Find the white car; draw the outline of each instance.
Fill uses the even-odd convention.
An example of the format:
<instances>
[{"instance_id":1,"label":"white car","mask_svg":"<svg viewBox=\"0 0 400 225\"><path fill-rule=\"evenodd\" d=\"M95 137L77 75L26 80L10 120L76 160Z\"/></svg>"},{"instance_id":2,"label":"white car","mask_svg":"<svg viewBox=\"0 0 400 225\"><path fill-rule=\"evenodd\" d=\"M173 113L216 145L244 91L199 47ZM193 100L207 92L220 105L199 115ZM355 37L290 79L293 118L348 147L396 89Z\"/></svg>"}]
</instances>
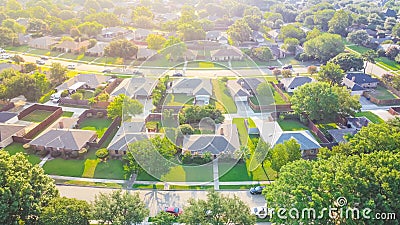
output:
<instances>
[{"instance_id":1,"label":"white car","mask_svg":"<svg viewBox=\"0 0 400 225\"><path fill-rule=\"evenodd\" d=\"M271 210L264 206L261 206L257 207L251 208L251 214L256 216L261 219L265 219L266 218L272 214L272 211Z\"/></svg>"},{"instance_id":2,"label":"white car","mask_svg":"<svg viewBox=\"0 0 400 225\"><path fill-rule=\"evenodd\" d=\"M7 59L11 58L11 55L7 54L8 53L4 53L0 55L2 59Z\"/></svg>"},{"instance_id":3,"label":"white car","mask_svg":"<svg viewBox=\"0 0 400 225\"><path fill-rule=\"evenodd\" d=\"M0 53L5 53L7 51L5 49L1 48L0 49Z\"/></svg>"},{"instance_id":4,"label":"white car","mask_svg":"<svg viewBox=\"0 0 400 225\"><path fill-rule=\"evenodd\" d=\"M66 67L69 69L75 69L76 67L76 65L75 64L71 64Z\"/></svg>"}]
</instances>

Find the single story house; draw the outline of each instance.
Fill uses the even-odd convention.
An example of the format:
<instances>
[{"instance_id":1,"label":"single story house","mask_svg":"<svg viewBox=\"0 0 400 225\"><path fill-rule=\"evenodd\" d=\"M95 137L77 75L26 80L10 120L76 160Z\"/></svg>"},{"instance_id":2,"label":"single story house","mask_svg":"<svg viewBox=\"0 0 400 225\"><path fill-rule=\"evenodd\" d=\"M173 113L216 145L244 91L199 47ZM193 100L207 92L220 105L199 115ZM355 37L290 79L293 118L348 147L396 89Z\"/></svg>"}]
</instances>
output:
<instances>
[{"instance_id":1,"label":"single story house","mask_svg":"<svg viewBox=\"0 0 400 225\"><path fill-rule=\"evenodd\" d=\"M156 33L150 30L139 28L137 29L133 31L134 39L134 40L139 41L144 41L150 33L151 34Z\"/></svg>"},{"instance_id":2,"label":"single story house","mask_svg":"<svg viewBox=\"0 0 400 225\"><path fill-rule=\"evenodd\" d=\"M362 129L362 127L368 126L369 122L370 124L371 122L368 118L364 117L348 117L346 118L347 122L347 127L350 128L356 129L358 131Z\"/></svg>"},{"instance_id":3,"label":"single story house","mask_svg":"<svg viewBox=\"0 0 400 225\"><path fill-rule=\"evenodd\" d=\"M116 26L118 27L111 27L103 28L101 32L101 35L103 38L112 39L114 38L123 36L131 32L130 30L123 27Z\"/></svg>"},{"instance_id":4,"label":"single story house","mask_svg":"<svg viewBox=\"0 0 400 225\"><path fill-rule=\"evenodd\" d=\"M78 54L84 52L86 52L87 49L90 44L91 43L87 40L80 42L79 42L67 40L61 43L57 44L54 48L58 51L67 53L71 53Z\"/></svg>"},{"instance_id":5,"label":"single story house","mask_svg":"<svg viewBox=\"0 0 400 225\"><path fill-rule=\"evenodd\" d=\"M353 89L354 85L356 84L365 89L370 88L376 88L379 82L379 80L375 78L373 78L369 75L362 73L347 73L343 80L343 84L347 86L349 89Z\"/></svg>"},{"instance_id":6,"label":"single story house","mask_svg":"<svg viewBox=\"0 0 400 225\"><path fill-rule=\"evenodd\" d=\"M239 137L236 125L234 124L221 124L217 126L215 134L190 135L185 136L183 142L182 151L184 152L188 151L194 155L201 155L209 151L215 157L218 155L225 153L232 153L236 150L240 148Z\"/></svg>"},{"instance_id":7,"label":"single story house","mask_svg":"<svg viewBox=\"0 0 400 225\"><path fill-rule=\"evenodd\" d=\"M224 44L228 44L229 41L227 36L226 35L223 35L219 36L217 40L219 42L217 43Z\"/></svg>"},{"instance_id":8,"label":"single story house","mask_svg":"<svg viewBox=\"0 0 400 225\"><path fill-rule=\"evenodd\" d=\"M18 33L18 43L21 45L27 45L32 39L32 38L31 34L26 34Z\"/></svg>"},{"instance_id":9,"label":"single story house","mask_svg":"<svg viewBox=\"0 0 400 225\"><path fill-rule=\"evenodd\" d=\"M52 46L58 43L58 42L55 37L45 36L43 37L33 39L28 42L28 46L32 48L41 49L50 50Z\"/></svg>"},{"instance_id":10,"label":"single story house","mask_svg":"<svg viewBox=\"0 0 400 225\"><path fill-rule=\"evenodd\" d=\"M304 85L308 83L314 82L314 79L310 78L311 77L299 76L295 76L297 77L285 78L281 79L280 82L282 85L285 91L289 93L293 93L297 88Z\"/></svg>"},{"instance_id":11,"label":"single story house","mask_svg":"<svg viewBox=\"0 0 400 225\"><path fill-rule=\"evenodd\" d=\"M131 143L149 138L145 131L145 122L143 121L135 121L133 122L124 122L119 129L108 146L107 148L109 151L110 155L115 156L121 156L126 155L128 149L128 145Z\"/></svg>"},{"instance_id":12,"label":"single story house","mask_svg":"<svg viewBox=\"0 0 400 225\"><path fill-rule=\"evenodd\" d=\"M226 47L228 48L223 48L209 52L211 53L211 60L214 61L227 61L234 60L238 61L243 59L243 54L240 50L232 48L233 47Z\"/></svg>"},{"instance_id":13,"label":"single story house","mask_svg":"<svg viewBox=\"0 0 400 225\"><path fill-rule=\"evenodd\" d=\"M264 36L261 32L257 31L253 31L252 35L251 36L251 40L255 41L253 42L261 43L265 42L265 40Z\"/></svg>"},{"instance_id":14,"label":"single story house","mask_svg":"<svg viewBox=\"0 0 400 225\"><path fill-rule=\"evenodd\" d=\"M18 120L18 115L17 113L7 112L0 112L0 123L13 124L17 122Z\"/></svg>"},{"instance_id":15,"label":"single story house","mask_svg":"<svg viewBox=\"0 0 400 225\"><path fill-rule=\"evenodd\" d=\"M246 102L248 101L248 97L254 96L256 92L258 85L265 81L259 78L241 78L237 80L228 80L226 84L231 95L237 103L238 102Z\"/></svg>"},{"instance_id":16,"label":"single story house","mask_svg":"<svg viewBox=\"0 0 400 225\"><path fill-rule=\"evenodd\" d=\"M157 54L157 51L155 50L150 49L146 48L139 48L136 56L136 59L143 60L151 59L151 57Z\"/></svg>"},{"instance_id":17,"label":"single story house","mask_svg":"<svg viewBox=\"0 0 400 225\"><path fill-rule=\"evenodd\" d=\"M271 30L267 32L267 36L275 41L279 40L278 39L278 35L279 37L280 30L276 29L272 29L274 30Z\"/></svg>"},{"instance_id":18,"label":"single story house","mask_svg":"<svg viewBox=\"0 0 400 225\"><path fill-rule=\"evenodd\" d=\"M201 79L197 78L187 79L183 78L173 82L172 87L168 90L167 91L168 93L177 94L185 94L188 96L193 96L195 99L195 104L206 105L208 105L213 92L212 91L212 84L210 79Z\"/></svg>"},{"instance_id":19,"label":"single story house","mask_svg":"<svg viewBox=\"0 0 400 225\"><path fill-rule=\"evenodd\" d=\"M18 71L21 71L22 70L22 66L20 65L9 63L0 63L0 73L4 71L4 70L11 69Z\"/></svg>"},{"instance_id":20,"label":"single story house","mask_svg":"<svg viewBox=\"0 0 400 225\"><path fill-rule=\"evenodd\" d=\"M96 45L91 48L90 48L84 52L88 55L96 57L100 57L104 55L104 51L105 47L106 47L110 44L109 43L103 42L97 42Z\"/></svg>"},{"instance_id":21,"label":"single story house","mask_svg":"<svg viewBox=\"0 0 400 225\"><path fill-rule=\"evenodd\" d=\"M333 138L336 143L345 143L348 141L345 138L346 135L351 135L351 136L355 135L358 131L354 128L346 128L344 129L335 129L327 130L327 131Z\"/></svg>"},{"instance_id":22,"label":"single story house","mask_svg":"<svg viewBox=\"0 0 400 225\"><path fill-rule=\"evenodd\" d=\"M58 92L59 91L71 89L72 86L75 90L79 88L92 89L94 89L102 85L106 86L108 81L112 78L110 77L101 75L93 74L80 74L66 81L62 84L55 88ZM76 88L76 86L80 86L78 87Z\"/></svg>"},{"instance_id":23,"label":"single story house","mask_svg":"<svg viewBox=\"0 0 400 225\"><path fill-rule=\"evenodd\" d=\"M19 137L23 137L25 134L25 125L9 124L0 124L0 148L3 148L13 143L13 136Z\"/></svg>"},{"instance_id":24,"label":"single story house","mask_svg":"<svg viewBox=\"0 0 400 225\"><path fill-rule=\"evenodd\" d=\"M150 98L153 91L158 82L158 80L150 78L132 78L130 79L124 79L110 94L111 97L115 97L121 94L124 94L129 97L133 99L146 99Z\"/></svg>"},{"instance_id":25,"label":"single story house","mask_svg":"<svg viewBox=\"0 0 400 225\"><path fill-rule=\"evenodd\" d=\"M215 30L214 31L210 31L206 32L206 40L211 41L218 41L218 39L221 35L221 31Z\"/></svg>"},{"instance_id":26,"label":"single story house","mask_svg":"<svg viewBox=\"0 0 400 225\"><path fill-rule=\"evenodd\" d=\"M29 142L30 146L36 150L44 151L48 151L51 153L59 153L63 155L67 155L74 151L78 151L82 149L87 147L89 142L95 142L97 138L97 135L95 131L86 130L68 129L51 129Z\"/></svg>"}]
</instances>

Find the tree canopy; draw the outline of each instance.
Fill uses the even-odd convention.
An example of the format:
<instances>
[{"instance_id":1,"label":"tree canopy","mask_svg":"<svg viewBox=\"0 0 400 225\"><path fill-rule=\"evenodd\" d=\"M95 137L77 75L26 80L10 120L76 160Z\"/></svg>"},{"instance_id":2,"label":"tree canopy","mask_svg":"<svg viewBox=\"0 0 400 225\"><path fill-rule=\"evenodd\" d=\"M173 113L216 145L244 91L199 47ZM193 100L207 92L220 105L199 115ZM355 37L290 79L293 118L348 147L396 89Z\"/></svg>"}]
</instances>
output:
<instances>
[{"instance_id":1,"label":"tree canopy","mask_svg":"<svg viewBox=\"0 0 400 225\"><path fill-rule=\"evenodd\" d=\"M336 34L323 33L323 34L307 41L304 44L304 50L307 55L316 59L318 59L324 62L325 62L334 57L340 53L344 51L344 45L342 41L341 36Z\"/></svg>"},{"instance_id":2,"label":"tree canopy","mask_svg":"<svg viewBox=\"0 0 400 225\"><path fill-rule=\"evenodd\" d=\"M109 118L115 119L116 117L120 117L120 118L124 117L128 117L133 115L137 115L143 113L143 106L139 101L135 99L131 99L125 95L124 94L120 94L113 99L107 108L107 113Z\"/></svg>"},{"instance_id":3,"label":"tree canopy","mask_svg":"<svg viewBox=\"0 0 400 225\"><path fill-rule=\"evenodd\" d=\"M46 207L44 207L39 220L40 224L53 225L68 225L72 224L81 225L86 225L89 223L90 213L90 205L85 201L79 200L72 198L61 197L52 199Z\"/></svg>"},{"instance_id":4,"label":"tree canopy","mask_svg":"<svg viewBox=\"0 0 400 225\"><path fill-rule=\"evenodd\" d=\"M133 43L125 39L121 39L117 40L111 41L109 45L104 48L104 51L105 55L112 57L119 57L124 59L128 59L133 57L137 55L138 49L138 47Z\"/></svg>"},{"instance_id":5,"label":"tree canopy","mask_svg":"<svg viewBox=\"0 0 400 225\"><path fill-rule=\"evenodd\" d=\"M351 53L340 53L329 61L340 66L341 69L345 71L359 71L363 69L364 67L364 62L362 57L358 55Z\"/></svg>"},{"instance_id":6,"label":"tree canopy","mask_svg":"<svg viewBox=\"0 0 400 225\"><path fill-rule=\"evenodd\" d=\"M207 118L211 118L216 124L221 123L223 122L225 118L224 117L219 109L216 109L216 107L212 105L207 105L205 106L194 106L184 107L179 114L179 120L181 124L188 123L197 123L201 121L202 119Z\"/></svg>"},{"instance_id":7,"label":"tree canopy","mask_svg":"<svg viewBox=\"0 0 400 225\"><path fill-rule=\"evenodd\" d=\"M326 65L322 65L318 73L318 80L330 83L332 85L339 85L341 84L345 74L343 69L341 69L340 65L336 64L332 62L328 62ZM336 58L337 57L333 58L336 59Z\"/></svg>"}]
</instances>

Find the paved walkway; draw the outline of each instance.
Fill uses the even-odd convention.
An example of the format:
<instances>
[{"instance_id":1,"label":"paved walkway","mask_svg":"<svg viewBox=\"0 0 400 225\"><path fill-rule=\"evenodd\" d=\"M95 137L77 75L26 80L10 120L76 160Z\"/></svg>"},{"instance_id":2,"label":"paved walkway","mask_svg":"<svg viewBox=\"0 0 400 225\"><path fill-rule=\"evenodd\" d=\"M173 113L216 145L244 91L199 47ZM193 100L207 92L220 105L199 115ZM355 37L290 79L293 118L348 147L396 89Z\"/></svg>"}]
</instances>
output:
<instances>
[{"instance_id":1,"label":"paved walkway","mask_svg":"<svg viewBox=\"0 0 400 225\"><path fill-rule=\"evenodd\" d=\"M214 190L219 190L219 173L218 162L218 158L217 158L213 160L213 172L214 186Z\"/></svg>"},{"instance_id":2,"label":"paved walkway","mask_svg":"<svg viewBox=\"0 0 400 225\"><path fill-rule=\"evenodd\" d=\"M37 165L39 165L39 167L43 167L43 166L48 160L51 156L50 152L49 154L44 157L46 158L43 158L41 162Z\"/></svg>"}]
</instances>

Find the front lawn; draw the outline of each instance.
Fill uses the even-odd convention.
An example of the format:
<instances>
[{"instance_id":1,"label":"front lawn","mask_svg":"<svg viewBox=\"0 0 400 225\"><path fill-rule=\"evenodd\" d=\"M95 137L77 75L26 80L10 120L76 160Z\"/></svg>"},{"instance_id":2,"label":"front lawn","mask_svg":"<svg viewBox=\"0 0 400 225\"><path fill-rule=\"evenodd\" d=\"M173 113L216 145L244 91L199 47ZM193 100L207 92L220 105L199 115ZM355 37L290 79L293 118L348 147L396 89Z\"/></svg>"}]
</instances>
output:
<instances>
[{"instance_id":1,"label":"front lawn","mask_svg":"<svg viewBox=\"0 0 400 225\"><path fill-rule=\"evenodd\" d=\"M118 179L122 180L125 179L125 172L123 166L123 164L121 160L109 160L105 162L100 162L98 163L94 173L94 178L109 179Z\"/></svg>"},{"instance_id":2,"label":"front lawn","mask_svg":"<svg viewBox=\"0 0 400 225\"><path fill-rule=\"evenodd\" d=\"M239 135L239 137L241 145L247 145L248 135L248 133L244 123L245 118L233 118L233 119L232 123L236 125Z\"/></svg>"},{"instance_id":3,"label":"front lawn","mask_svg":"<svg viewBox=\"0 0 400 225\"><path fill-rule=\"evenodd\" d=\"M108 118L87 118L79 124L80 129L85 130L89 130L96 131L97 134L99 138L101 138L112 122L112 119Z\"/></svg>"},{"instance_id":4,"label":"front lawn","mask_svg":"<svg viewBox=\"0 0 400 225\"><path fill-rule=\"evenodd\" d=\"M362 54L372 49L363 46L355 45L351 45L349 46L345 46L348 48L360 54Z\"/></svg>"},{"instance_id":5,"label":"front lawn","mask_svg":"<svg viewBox=\"0 0 400 225\"><path fill-rule=\"evenodd\" d=\"M370 92L371 95L376 98L381 100L385 100L396 99L397 97L385 88L379 85L378 85L376 89Z\"/></svg>"},{"instance_id":6,"label":"front lawn","mask_svg":"<svg viewBox=\"0 0 400 225\"><path fill-rule=\"evenodd\" d=\"M377 115L369 111L365 111L363 112L359 112L354 115L357 117L361 117L363 116L370 120L372 122L376 124L384 123L384 120Z\"/></svg>"},{"instance_id":7,"label":"front lawn","mask_svg":"<svg viewBox=\"0 0 400 225\"><path fill-rule=\"evenodd\" d=\"M219 163L218 166L219 170L220 182L239 181L251 181L252 179L247 170L246 164L244 163L238 163L232 167L232 163Z\"/></svg>"},{"instance_id":8,"label":"front lawn","mask_svg":"<svg viewBox=\"0 0 400 225\"><path fill-rule=\"evenodd\" d=\"M194 98L185 94L168 94L165 100L165 105L170 106L184 106L193 105L193 102Z\"/></svg>"},{"instance_id":9,"label":"front lawn","mask_svg":"<svg viewBox=\"0 0 400 225\"><path fill-rule=\"evenodd\" d=\"M62 117L72 117L72 116L74 113L75 112L64 111L62 115Z\"/></svg>"},{"instance_id":10,"label":"front lawn","mask_svg":"<svg viewBox=\"0 0 400 225\"><path fill-rule=\"evenodd\" d=\"M218 103L222 105L224 107L224 111L226 111L226 113L235 113L237 112L237 108L235 103L232 97L229 92L228 88L226 87L226 83L222 82L221 80L213 79L212 78L212 83L214 91L214 95Z\"/></svg>"},{"instance_id":11,"label":"front lawn","mask_svg":"<svg viewBox=\"0 0 400 225\"><path fill-rule=\"evenodd\" d=\"M391 70L398 71L396 70L400 70L400 64L395 61L388 59L390 58L384 57L380 57L376 59L376 62L377 64L387 68Z\"/></svg>"},{"instance_id":12,"label":"front lawn","mask_svg":"<svg viewBox=\"0 0 400 225\"><path fill-rule=\"evenodd\" d=\"M57 158L48 161L44 164L43 169L44 169L46 174L57 175L62 176L81 177L84 171L84 168L85 160L71 160L73 159L66 160L61 158Z\"/></svg>"},{"instance_id":13,"label":"front lawn","mask_svg":"<svg viewBox=\"0 0 400 225\"><path fill-rule=\"evenodd\" d=\"M26 121L39 123L46 119L48 117L53 113L53 111L39 110L35 110L26 116L21 119L22 120Z\"/></svg>"},{"instance_id":14,"label":"front lawn","mask_svg":"<svg viewBox=\"0 0 400 225\"><path fill-rule=\"evenodd\" d=\"M307 130L308 128L299 121L297 120L293 120L290 119L286 120L279 120L278 123L283 131L292 131Z\"/></svg>"},{"instance_id":15,"label":"front lawn","mask_svg":"<svg viewBox=\"0 0 400 225\"><path fill-rule=\"evenodd\" d=\"M208 165L196 166L176 166L172 168L169 172L162 177L162 180L173 182L173 181L178 182L208 182L213 180L213 170L212 165Z\"/></svg>"},{"instance_id":16,"label":"front lawn","mask_svg":"<svg viewBox=\"0 0 400 225\"><path fill-rule=\"evenodd\" d=\"M141 171L143 172L139 172L139 174L137 176L136 180L141 181L160 181L149 174L145 171Z\"/></svg>"},{"instance_id":17,"label":"front lawn","mask_svg":"<svg viewBox=\"0 0 400 225\"><path fill-rule=\"evenodd\" d=\"M13 143L4 148L4 150L9 152L10 155L14 155L18 153L24 153L24 154L29 162L34 165L39 164L41 161L40 157L36 155L32 154L27 154L25 150L22 146L24 145L20 143Z\"/></svg>"}]
</instances>

